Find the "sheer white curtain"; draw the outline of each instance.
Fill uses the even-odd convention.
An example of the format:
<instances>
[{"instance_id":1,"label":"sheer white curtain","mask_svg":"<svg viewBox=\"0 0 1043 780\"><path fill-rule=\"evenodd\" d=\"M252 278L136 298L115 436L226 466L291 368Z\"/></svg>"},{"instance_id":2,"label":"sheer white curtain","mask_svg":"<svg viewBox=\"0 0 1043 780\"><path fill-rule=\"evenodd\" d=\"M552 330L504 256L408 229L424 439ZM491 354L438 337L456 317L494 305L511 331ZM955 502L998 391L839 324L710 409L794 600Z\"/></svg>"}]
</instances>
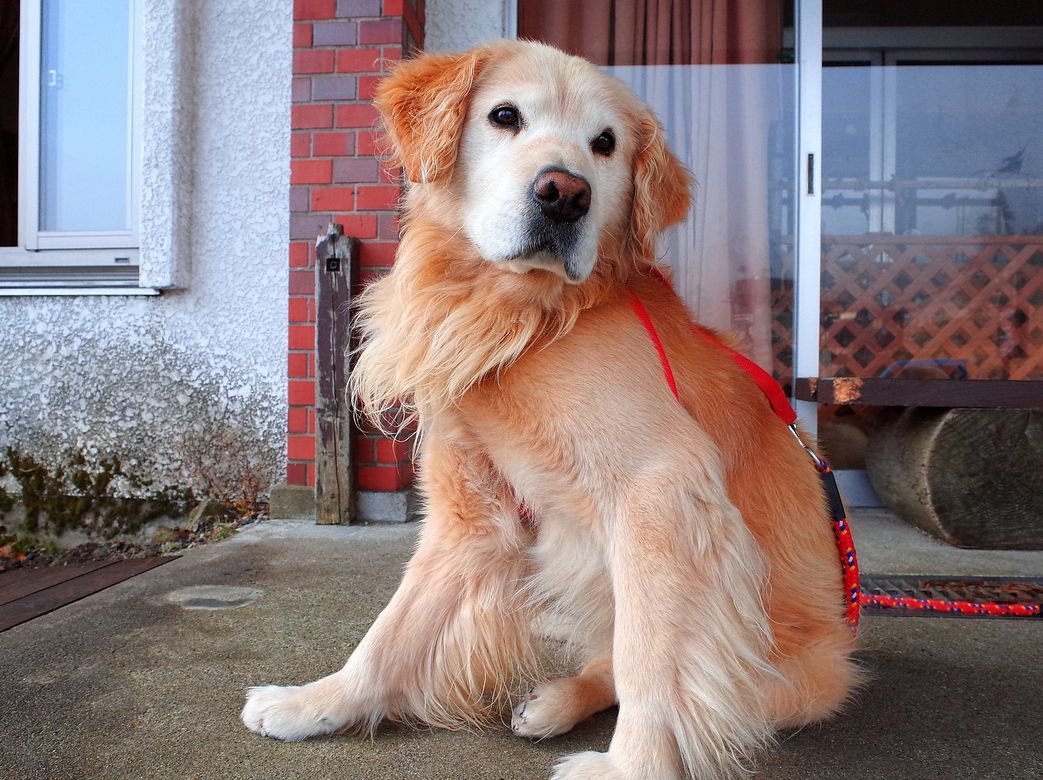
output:
<instances>
[{"instance_id":1,"label":"sheer white curtain","mask_svg":"<svg viewBox=\"0 0 1043 780\"><path fill-rule=\"evenodd\" d=\"M581 3L556 0L518 0L519 37L543 40L594 61L630 85L658 113L672 147L692 171L698 183L696 202L687 223L671 232L662 248L663 260L674 268L679 290L702 322L720 329L737 331L746 339L750 356L767 369L771 368L771 261L769 234L771 162L768 151L774 125L782 118L785 98L792 96L792 65L780 65L784 8L790 0L585 0Z\"/></svg>"},{"instance_id":2,"label":"sheer white curtain","mask_svg":"<svg viewBox=\"0 0 1043 780\"><path fill-rule=\"evenodd\" d=\"M607 68L609 72L626 83L654 109L665 129L671 147L692 172L697 184L693 207L686 222L670 231L660 247L661 260L674 269L677 288L700 321L714 328L736 331L746 340L750 356L766 369L771 370L771 249L769 239L769 207L771 172L768 143L775 125L778 130L792 81L787 65L663 65Z\"/></svg>"}]
</instances>

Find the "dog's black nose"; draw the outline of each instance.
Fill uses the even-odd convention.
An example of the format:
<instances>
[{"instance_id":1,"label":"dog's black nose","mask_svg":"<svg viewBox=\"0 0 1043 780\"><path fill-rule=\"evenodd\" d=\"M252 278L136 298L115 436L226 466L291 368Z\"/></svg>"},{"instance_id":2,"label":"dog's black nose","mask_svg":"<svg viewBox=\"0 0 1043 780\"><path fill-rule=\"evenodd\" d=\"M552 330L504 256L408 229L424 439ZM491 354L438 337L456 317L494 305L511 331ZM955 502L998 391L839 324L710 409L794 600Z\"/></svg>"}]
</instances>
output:
<instances>
[{"instance_id":1,"label":"dog's black nose","mask_svg":"<svg viewBox=\"0 0 1043 780\"><path fill-rule=\"evenodd\" d=\"M573 223L588 212L591 202L591 189L587 180L561 169L551 168L543 171L538 175L533 185L533 193L543 213L556 222Z\"/></svg>"}]
</instances>

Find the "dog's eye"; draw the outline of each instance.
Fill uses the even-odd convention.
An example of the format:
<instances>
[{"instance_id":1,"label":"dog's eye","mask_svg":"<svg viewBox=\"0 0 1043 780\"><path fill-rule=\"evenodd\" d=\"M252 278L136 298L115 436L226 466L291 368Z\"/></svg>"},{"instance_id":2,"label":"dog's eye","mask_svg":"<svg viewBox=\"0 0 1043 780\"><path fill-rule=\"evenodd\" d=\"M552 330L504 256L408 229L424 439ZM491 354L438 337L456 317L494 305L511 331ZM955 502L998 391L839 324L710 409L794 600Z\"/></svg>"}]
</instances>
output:
<instances>
[{"instance_id":1,"label":"dog's eye","mask_svg":"<svg viewBox=\"0 0 1043 780\"><path fill-rule=\"evenodd\" d=\"M501 127L517 129L521 128L521 118L517 109L512 106L504 105L493 109L488 118L493 124Z\"/></svg>"},{"instance_id":2,"label":"dog's eye","mask_svg":"<svg viewBox=\"0 0 1043 780\"><path fill-rule=\"evenodd\" d=\"M613 133L609 130L605 130L595 138L591 145L592 150L596 153L607 157L611 155L614 150L616 141Z\"/></svg>"}]
</instances>

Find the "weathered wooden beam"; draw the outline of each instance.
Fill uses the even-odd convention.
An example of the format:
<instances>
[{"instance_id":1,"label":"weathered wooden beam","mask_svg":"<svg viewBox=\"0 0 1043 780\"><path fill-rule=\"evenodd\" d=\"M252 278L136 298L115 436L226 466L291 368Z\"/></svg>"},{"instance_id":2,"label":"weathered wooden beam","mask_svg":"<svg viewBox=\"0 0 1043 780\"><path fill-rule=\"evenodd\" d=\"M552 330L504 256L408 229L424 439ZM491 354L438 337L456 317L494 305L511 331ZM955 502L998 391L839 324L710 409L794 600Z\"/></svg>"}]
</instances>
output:
<instances>
[{"instance_id":1,"label":"weathered wooden beam","mask_svg":"<svg viewBox=\"0 0 1043 780\"><path fill-rule=\"evenodd\" d=\"M1043 494L1037 486L1043 463L1043 412L1032 409L946 409L917 407L884 412L868 441L865 467L875 490L896 515L955 546L990 549L1043 549Z\"/></svg>"},{"instance_id":2,"label":"weathered wooden beam","mask_svg":"<svg viewBox=\"0 0 1043 780\"><path fill-rule=\"evenodd\" d=\"M796 378L793 395L799 400L829 405L854 405L953 408L995 408L1024 409L1043 408L1043 380L983 380L903 379L840 377L824 378Z\"/></svg>"},{"instance_id":3,"label":"weathered wooden beam","mask_svg":"<svg viewBox=\"0 0 1043 780\"><path fill-rule=\"evenodd\" d=\"M318 434L316 452L316 523L321 524L350 523L354 517L352 466L353 415L345 394L347 378L350 368L350 316L351 294L358 240L344 235L341 224L331 224L326 235L317 239L317 370L318 388L316 406Z\"/></svg>"}]
</instances>

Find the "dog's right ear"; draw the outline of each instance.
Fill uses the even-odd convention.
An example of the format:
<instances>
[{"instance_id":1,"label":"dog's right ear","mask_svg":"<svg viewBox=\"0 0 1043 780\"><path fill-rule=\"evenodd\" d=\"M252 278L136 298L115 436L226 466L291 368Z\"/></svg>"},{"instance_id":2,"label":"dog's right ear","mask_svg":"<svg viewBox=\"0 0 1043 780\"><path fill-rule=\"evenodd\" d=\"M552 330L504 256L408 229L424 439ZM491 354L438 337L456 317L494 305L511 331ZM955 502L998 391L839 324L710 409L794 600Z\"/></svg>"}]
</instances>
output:
<instances>
[{"instance_id":1,"label":"dog's right ear","mask_svg":"<svg viewBox=\"0 0 1043 780\"><path fill-rule=\"evenodd\" d=\"M421 54L414 58L401 61L377 87L374 103L381 115L387 135L393 146L396 159L404 168L411 183L427 183L448 179L456 160L460 137L468 109L470 92L481 69L490 56L487 49L480 48L459 54L447 55Z\"/></svg>"}]
</instances>

